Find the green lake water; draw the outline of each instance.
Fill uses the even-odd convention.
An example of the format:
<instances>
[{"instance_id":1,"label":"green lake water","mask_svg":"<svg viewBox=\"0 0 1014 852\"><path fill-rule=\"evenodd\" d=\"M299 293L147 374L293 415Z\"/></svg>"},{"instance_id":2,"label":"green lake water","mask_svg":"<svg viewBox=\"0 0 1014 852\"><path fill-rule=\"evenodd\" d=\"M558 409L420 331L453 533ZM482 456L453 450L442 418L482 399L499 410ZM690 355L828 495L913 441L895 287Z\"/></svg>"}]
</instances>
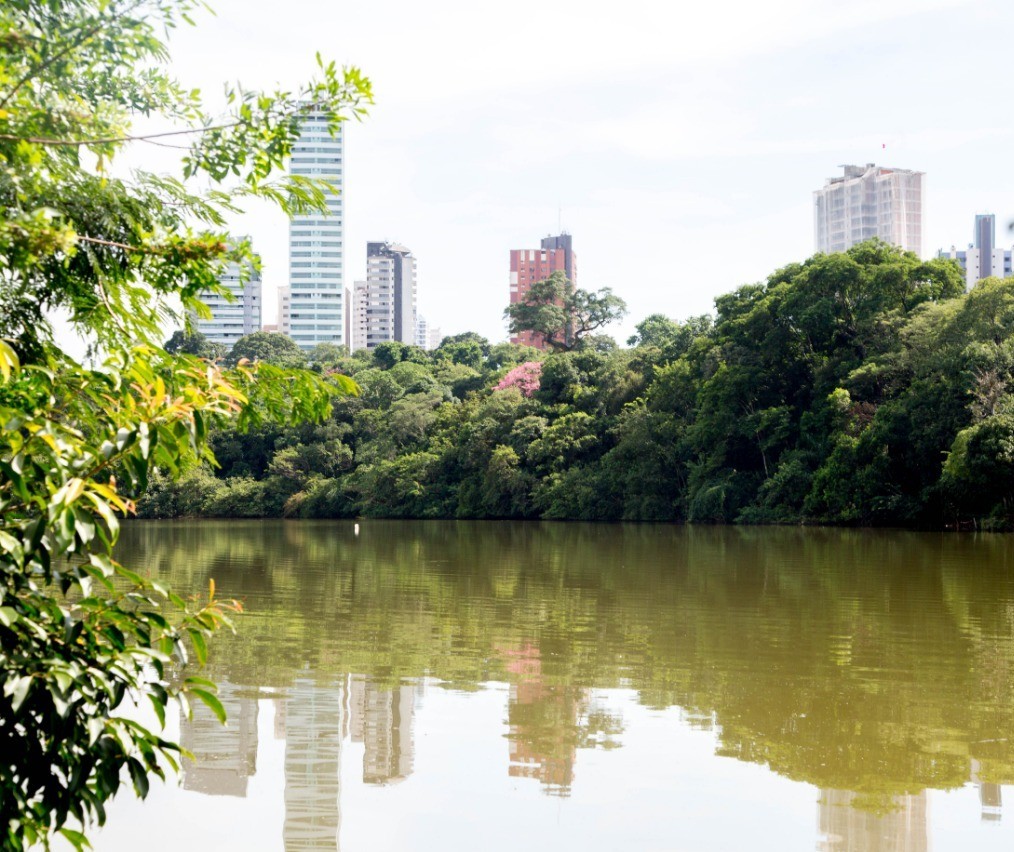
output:
<instances>
[{"instance_id":1,"label":"green lake water","mask_svg":"<svg viewBox=\"0 0 1014 852\"><path fill-rule=\"evenodd\" d=\"M696 528L644 525L369 521L351 522L136 522L126 525L118 558L170 581L179 592L203 592L213 578L220 596L243 600L237 635L215 639L208 668L231 718L223 730L201 711L192 721L170 718L167 730L196 755L175 784L155 785L147 803L120 796L94 840L97 850L169 849L296 850L807 850L902 852L1008 848L1014 842L1014 716L1014 536L802 529Z\"/></svg>"}]
</instances>

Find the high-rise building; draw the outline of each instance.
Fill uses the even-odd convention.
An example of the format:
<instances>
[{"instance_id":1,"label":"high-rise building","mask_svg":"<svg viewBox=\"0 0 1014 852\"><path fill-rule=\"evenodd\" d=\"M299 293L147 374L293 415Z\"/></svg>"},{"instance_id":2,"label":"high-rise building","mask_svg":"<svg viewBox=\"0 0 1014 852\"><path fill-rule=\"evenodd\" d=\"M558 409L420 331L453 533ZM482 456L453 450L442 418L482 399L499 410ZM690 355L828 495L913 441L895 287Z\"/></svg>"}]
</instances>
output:
<instances>
[{"instance_id":1,"label":"high-rise building","mask_svg":"<svg viewBox=\"0 0 1014 852\"><path fill-rule=\"evenodd\" d=\"M316 212L295 215L290 219L289 258L290 318L289 336L305 350L319 343L343 344L345 337L343 256L344 232L343 205L343 132L341 128L333 138L328 131L328 115L314 109L302 121L300 136L293 149L290 166L290 174L328 180L336 190L326 195L327 215Z\"/></svg>"},{"instance_id":2,"label":"high-rise building","mask_svg":"<svg viewBox=\"0 0 1014 852\"><path fill-rule=\"evenodd\" d=\"M844 165L844 175L827 179L824 188L814 191L814 219L816 251L826 253L844 251L856 244L875 237L921 256L922 250L923 209L925 176L923 172L879 166L869 162L865 166Z\"/></svg>"},{"instance_id":3,"label":"high-rise building","mask_svg":"<svg viewBox=\"0 0 1014 852\"><path fill-rule=\"evenodd\" d=\"M262 315L262 282L260 273L251 265L246 271L246 277L238 264L230 263L219 281L228 290L231 299L223 294L204 293L201 298L211 312L210 319L196 319L196 330L213 342L230 347L240 338L261 329Z\"/></svg>"},{"instance_id":4,"label":"high-rise building","mask_svg":"<svg viewBox=\"0 0 1014 852\"><path fill-rule=\"evenodd\" d=\"M540 250L564 251L564 271L568 280L576 287L576 257L573 251L573 237L566 232L556 236L549 236L542 238Z\"/></svg>"},{"instance_id":5,"label":"high-rise building","mask_svg":"<svg viewBox=\"0 0 1014 852\"><path fill-rule=\"evenodd\" d=\"M425 317L417 313L416 323L415 340L415 345L425 350L436 348L432 345L433 331L440 333L438 329L431 327Z\"/></svg>"},{"instance_id":6,"label":"high-rise building","mask_svg":"<svg viewBox=\"0 0 1014 852\"><path fill-rule=\"evenodd\" d=\"M965 272L967 288L971 288L978 281L987 277L1005 278L1014 275L1014 252L1010 249L996 248L995 214L978 214L975 218L973 242L969 244L967 250L957 250L953 245L949 251L942 250L938 252L938 257L956 259Z\"/></svg>"},{"instance_id":7,"label":"high-rise building","mask_svg":"<svg viewBox=\"0 0 1014 852\"><path fill-rule=\"evenodd\" d=\"M371 349L383 342L396 341L412 345L416 343L416 306L417 300L416 261L410 249L402 245L383 242L368 242L367 247L367 280L355 283L352 341L352 350Z\"/></svg>"},{"instance_id":8,"label":"high-rise building","mask_svg":"<svg viewBox=\"0 0 1014 852\"><path fill-rule=\"evenodd\" d=\"M365 280L354 281L353 293L351 303L351 338L350 351L354 352L367 348L366 337L369 327L367 310L369 309L368 286Z\"/></svg>"},{"instance_id":9,"label":"high-rise building","mask_svg":"<svg viewBox=\"0 0 1014 852\"><path fill-rule=\"evenodd\" d=\"M515 304L524 300L532 285L548 278L556 271L562 271L572 286L577 287L577 257L573 250L573 237L565 233L555 236L548 236L542 239L540 249L519 249L510 251L510 304ZM511 342L545 348L545 343L539 335L527 331L511 337Z\"/></svg>"},{"instance_id":10,"label":"high-rise building","mask_svg":"<svg viewBox=\"0 0 1014 852\"><path fill-rule=\"evenodd\" d=\"M433 326L429 324L425 317L419 315L417 317L415 341L415 345L429 352L438 348L443 339L442 333L440 327Z\"/></svg>"},{"instance_id":11,"label":"high-rise building","mask_svg":"<svg viewBox=\"0 0 1014 852\"><path fill-rule=\"evenodd\" d=\"M988 277L991 273L991 260L996 241L995 214L976 214L973 235L974 247L980 251L979 277Z\"/></svg>"},{"instance_id":12,"label":"high-rise building","mask_svg":"<svg viewBox=\"0 0 1014 852\"><path fill-rule=\"evenodd\" d=\"M425 349L428 339L428 323L424 316L417 314L414 336L415 340L415 345Z\"/></svg>"},{"instance_id":13,"label":"high-rise building","mask_svg":"<svg viewBox=\"0 0 1014 852\"><path fill-rule=\"evenodd\" d=\"M343 331L344 337L344 343L347 351L351 353L352 349L352 317L354 308L352 287L345 287L344 292L344 327Z\"/></svg>"},{"instance_id":14,"label":"high-rise building","mask_svg":"<svg viewBox=\"0 0 1014 852\"><path fill-rule=\"evenodd\" d=\"M278 332L287 335L291 335L291 287L287 286L280 286L277 292L277 301L278 317L277 328Z\"/></svg>"}]
</instances>

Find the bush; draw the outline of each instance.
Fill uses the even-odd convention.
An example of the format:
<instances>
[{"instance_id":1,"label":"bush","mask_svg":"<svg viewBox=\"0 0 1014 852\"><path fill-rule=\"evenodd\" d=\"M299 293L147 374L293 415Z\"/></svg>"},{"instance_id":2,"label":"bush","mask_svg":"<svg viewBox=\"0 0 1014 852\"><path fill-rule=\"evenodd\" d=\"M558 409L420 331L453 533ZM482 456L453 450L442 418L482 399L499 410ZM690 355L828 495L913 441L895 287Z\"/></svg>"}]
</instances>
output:
<instances>
[{"instance_id":1,"label":"bush","mask_svg":"<svg viewBox=\"0 0 1014 852\"><path fill-rule=\"evenodd\" d=\"M210 517L237 518L252 518L263 517L269 514L266 510L266 483L243 477L227 480L217 481L217 485L206 498L204 504L204 513Z\"/></svg>"}]
</instances>

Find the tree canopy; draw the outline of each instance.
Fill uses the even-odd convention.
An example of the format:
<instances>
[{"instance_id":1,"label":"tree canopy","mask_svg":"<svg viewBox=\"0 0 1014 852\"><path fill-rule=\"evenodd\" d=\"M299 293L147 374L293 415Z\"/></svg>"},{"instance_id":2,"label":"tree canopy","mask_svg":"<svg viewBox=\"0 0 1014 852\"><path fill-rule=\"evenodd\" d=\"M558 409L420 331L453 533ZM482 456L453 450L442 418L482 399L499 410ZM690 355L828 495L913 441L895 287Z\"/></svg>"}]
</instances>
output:
<instances>
[{"instance_id":1,"label":"tree canopy","mask_svg":"<svg viewBox=\"0 0 1014 852\"><path fill-rule=\"evenodd\" d=\"M305 367L308 360L307 356L299 346L290 338L282 334L257 331L243 337L236 341L225 360L228 365L235 366L242 361L261 362L282 367Z\"/></svg>"},{"instance_id":2,"label":"tree canopy","mask_svg":"<svg viewBox=\"0 0 1014 852\"><path fill-rule=\"evenodd\" d=\"M202 476L203 508L167 486L152 506L171 506L177 497L194 514L224 514L220 495L241 477L263 513L310 517L361 514L403 517L494 517L761 523L811 523L1008 528L1014 525L1014 493L1011 476L1014 440L1014 279L983 281L966 294L959 266L949 260L927 262L883 243L871 241L840 254L819 255L774 271L763 283L747 285L716 299L716 314L679 321L655 313L640 323L628 349L600 345L593 335L571 350L545 352L460 334L420 361L393 361L391 352L357 353L338 367L364 386L363 396L338 402L328 426L243 437L230 430L216 436L236 464ZM349 463L298 482L272 474L272 447L299 445L309 455L338 440Z\"/></svg>"},{"instance_id":3,"label":"tree canopy","mask_svg":"<svg viewBox=\"0 0 1014 852\"><path fill-rule=\"evenodd\" d=\"M197 331L185 331L181 330L175 332L168 341L164 343L165 350L171 354L189 354L208 360L217 360L225 357L228 353L228 347L208 340L206 336Z\"/></svg>"},{"instance_id":4,"label":"tree canopy","mask_svg":"<svg viewBox=\"0 0 1014 852\"><path fill-rule=\"evenodd\" d=\"M509 305L504 312L504 317L508 322L508 330L513 336L522 332L535 332L553 351L566 351L579 347L593 333L626 315L626 303L608 288L603 288L594 293L574 288L562 271L556 271L548 278L533 284L519 302Z\"/></svg>"}]
</instances>

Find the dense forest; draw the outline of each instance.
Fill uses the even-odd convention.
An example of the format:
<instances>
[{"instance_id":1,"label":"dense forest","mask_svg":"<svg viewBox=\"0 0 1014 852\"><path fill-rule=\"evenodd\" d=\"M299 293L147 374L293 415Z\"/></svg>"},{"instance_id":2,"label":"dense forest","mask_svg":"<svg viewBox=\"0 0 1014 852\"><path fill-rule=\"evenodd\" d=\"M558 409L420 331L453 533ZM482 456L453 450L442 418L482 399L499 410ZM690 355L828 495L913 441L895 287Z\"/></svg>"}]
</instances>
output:
<instances>
[{"instance_id":1,"label":"dense forest","mask_svg":"<svg viewBox=\"0 0 1014 852\"><path fill-rule=\"evenodd\" d=\"M331 418L323 424L217 431L211 439L218 467L194 467L176 478L156 476L138 507L141 517L284 517L517 518L763 523L802 523L1008 528L1014 512L1014 280L986 279L966 294L963 273L952 260L927 261L876 241L778 269L764 283L747 285L716 299L714 314L677 321L656 314L641 321L624 349L608 337L588 335L572 348L548 353L465 334L447 338L432 352L392 342L351 356L327 345L305 354L283 336L256 333L225 354L196 336L177 334L166 347L233 362L248 357L354 379L362 392L336 398Z\"/></svg>"}]
</instances>

